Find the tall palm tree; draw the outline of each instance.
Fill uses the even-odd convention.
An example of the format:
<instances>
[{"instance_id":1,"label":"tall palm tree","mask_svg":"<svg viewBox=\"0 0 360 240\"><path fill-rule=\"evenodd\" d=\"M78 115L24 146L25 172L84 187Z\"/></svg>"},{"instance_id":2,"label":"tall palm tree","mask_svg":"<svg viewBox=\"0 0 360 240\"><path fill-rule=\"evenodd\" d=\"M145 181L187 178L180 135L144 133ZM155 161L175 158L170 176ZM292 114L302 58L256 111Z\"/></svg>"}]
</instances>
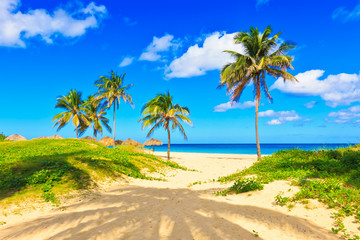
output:
<instances>
[{"instance_id":1,"label":"tall palm tree","mask_svg":"<svg viewBox=\"0 0 360 240\"><path fill-rule=\"evenodd\" d=\"M227 93L231 95L231 101L238 101L245 87L252 83L254 88L255 108L255 123L256 133L257 153L258 159L261 159L261 154L258 133L258 112L261 95L261 89L270 102L272 102L272 98L269 92L265 79L266 74L273 76L275 79L282 77L284 81L288 80L292 82L297 81L297 80L294 76L287 72L288 68L293 69L292 64L293 58L285 53L296 47L294 43L287 41L282 43L278 46L277 41L281 32L278 33L272 37L269 37L272 31L271 27L269 25L262 34L260 33L257 28L250 27L250 32L240 32L235 35L234 40L236 44L242 44L244 50L244 54L233 51L224 51L230 54L235 58L235 62L226 64L222 69L220 74L221 78L219 87L226 85L227 89Z\"/></svg>"},{"instance_id":2,"label":"tall palm tree","mask_svg":"<svg viewBox=\"0 0 360 240\"><path fill-rule=\"evenodd\" d=\"M60 108L65 110L65 111L54 116L52 121L56 121L54 127L58 125L57 131L63 128L71 119L75 127L76 133L76 137L79 138L79 131L80 125L85 125L89 126L91 121L85 116L84 111L82 96L81 92L77 92L76 90L71 90L67 95L63 96L57 98L57 102L54 108Z\"/></svg>"},{"instance_id":3,"label":"tall palm tree","mask_svg":"<svg viewBox=\"0 0 360 240\"><path fill-rule=\"evenodd\" d=\"M183 107L178 104L173 104L172 97L169 92L165 94L159 94L154 98L149 101L143 106L142 111L142 115L146 115L138 121L142 123L142 127L143 129L148 126L152 126L146 137L149 137L153 133L156 128L163 127L167 131L168 137L168 145L167 156L170 160L170 123L172 128L174 131L177 127L183 135L186 140L187 136L184 129L179 120L180 120L189 124L192 125L191 120L186 116L190 114L190 110L186 107Z\"/></svg>"},{"instance_id":4,"label":"tall palm tree","mask_svg":"<svg viewBox=\"0 0 360 240\"><path fill-rule=\"evenodd\" d=\"M98 100L93 96L89 96L87 100L83 103L84 109L85 114L91 123L92 125L94 137L95 137L97 141L97 135L100 134L98 133L103 134L103 129L102 124L111 134L111 127L107 124L109 123L109 119L104 116L108 113L105 110L105 105L100 103L102 102ZM82 124L80 128L80 133L82 133L86 131L89 126Z\"/></svg>"},{"instance_id":5,"label":"tall palm tree","mask_svg":"<svg viewBox=\"0 0 360 240\"><path fill-rule=\"evenodd\" d=\"M115 108L119 108L121 98L125 103L129 102L132 106L133 104L132 98L127 92L133 84L128 84L130 85L123 86L123 81L126 74L121 75L117 75L114 71L110 71L110 76L102 76L95 82L95 86L98 87L98 91L96 95L96 100L105 100L105 103L108 109L113 105L113 141L114 141L113 145L115 148Z\"/></svg>"}]
</instances>

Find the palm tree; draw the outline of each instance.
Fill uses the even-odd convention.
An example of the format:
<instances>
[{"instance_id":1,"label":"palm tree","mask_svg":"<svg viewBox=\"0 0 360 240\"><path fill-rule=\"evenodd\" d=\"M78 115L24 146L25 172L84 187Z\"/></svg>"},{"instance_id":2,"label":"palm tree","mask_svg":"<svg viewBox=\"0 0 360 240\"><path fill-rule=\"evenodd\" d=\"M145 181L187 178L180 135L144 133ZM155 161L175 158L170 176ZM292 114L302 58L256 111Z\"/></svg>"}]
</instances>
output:
<instances>
[{"instance_id":1,"label":"palm tree","mask_svg":"<svg viewBox=\"0 0 360 240\"><path fill-rule=\"evenodd\" d=\"M91 121L87 118L84 113L83 100L81 99L82 93L75 90L71 90L68 95L62 96L57 98L57 102L54 108L60 108L65 110L65 111L54 116L52 121L56 121L53 127L58 126L57 131L63 128L71 119L75 127L76 133L76 137L79 138L79 131L80 125L85 125L89 126Z\"/></svg>"},{"instance_id":2,"label":"palm tree","mask_svg":"<svg viewBox=\"0 0 360 240\"><path fill-rule=\"evenodd\" d=\"M293 58L285 53L296 47L295 44L289 41L284 42L278 46L277 41L281 32L270 38L269 37L272 31L271 27L269 25L262 34L255 28L251 27L249 32L240 32L235 35L234 40L236 44L242 44L244 50L244 54L233 51L224 51L230 54L235 58L235 62L226 64L222 69L220 74L221 78L219 87L226 85L227 89L227 93L231 95L230 100L233 101L238 101L245 87L253 83L254 88L255 108L255 123L256 133L257 153L258 159L261 159L261 154L258 133L258 112L261 95L261 89L270 102L272 102L272 98L269 92L265 79L266 74L273 76L275 79L282 77L284 81L288 80L292 82L297 81L295 77L286 71L290 68L293 69L292 64Z\"/></svg>"},{"instance_id":3,"label":"palm tree","mask_svg":"<svg viewBox=\"0 0 360 240\"><path fill-rule=\"evenodd\" d=\"M187 137L184 129L179 120L183 121L191 125L192 125L191 120L186 116L190 114L190 110L186 107L182 107L178 104L172 104L172 97L169 92L165 94L159 94L154 98L149 101L143 106L142 111L142 115L146 115L138 121L142 123L142 127L143 129L148 126L152 126L146 137L149 137L153 133L156 128L162 127L167 130L168 138L168 145L167 156L170 160L170 123L172 128L174 131L177 127L183 135L186 140Z\"/></svg>"},{"instance_id":4,"label":"palm tree","mask_svg":"<svg viewBox=\"0 0 360 240\"><path fill-rule=\"evenodd\" d=\"M108 109L113 105L113 141L114 141L113 145L115 148L115 108L119 109L120 99L121 99L125 102L129 102L132 106L133 104L132 98L127 92L133 84L128 84L130 85L123 86L123 80L126 74L121 75L117 75L114 71L110 71L110 76L102 76L95 82L95 86L98 87L98 91L96 99L99 100L105 100L105 103Z\"/></svg>"},{"instance_id":5,"label":"palm tree","mask_svg":"<svg viewBox=\"0 0 360 240\"><path fill-rule=\"evenodd\" d=\"M90 121L92 123L93 133L97 141L97 137L98 133L103 134L103 129L102 124L111 134L111 127L108 125L109 119L104 116L108 113L106 113L104 104L103 104L98 100L96 100L94 96L89 96L87 102L86 100L83 104L84 108L84 111L87 117ZM86 131L89 126L85 125L80 126L80 132L81 134Z\"/></svg>"}]
</instances>

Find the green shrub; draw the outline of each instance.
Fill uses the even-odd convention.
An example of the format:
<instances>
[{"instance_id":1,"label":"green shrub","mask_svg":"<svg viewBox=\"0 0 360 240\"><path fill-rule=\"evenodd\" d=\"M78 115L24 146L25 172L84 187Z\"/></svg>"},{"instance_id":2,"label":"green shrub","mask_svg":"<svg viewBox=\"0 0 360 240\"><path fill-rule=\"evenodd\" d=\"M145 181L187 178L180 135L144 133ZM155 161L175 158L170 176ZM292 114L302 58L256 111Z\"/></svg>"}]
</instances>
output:
<instances>
[{"instance_id":1,"label":"green shrub","mask_svg":"<svg viewBox=\"0 0 360 240\"><path fill-rule=\"evenodd\" d=\"M3 133L0 133L0 141L4 141L7 136Z\"/></svg>"},{"instance_id":2,"label":"green shrub","mask_svg":"<svg viewBox=\"0 0 360 240\"><path fill-rule=\"evenodd\" d=\"M230 189L231 191L236 193L240 193L258 190L262 190L264 186L263 185L260 180L254 177L250 178L242 178L238 179Z\"/></svg>"}]
</instances>

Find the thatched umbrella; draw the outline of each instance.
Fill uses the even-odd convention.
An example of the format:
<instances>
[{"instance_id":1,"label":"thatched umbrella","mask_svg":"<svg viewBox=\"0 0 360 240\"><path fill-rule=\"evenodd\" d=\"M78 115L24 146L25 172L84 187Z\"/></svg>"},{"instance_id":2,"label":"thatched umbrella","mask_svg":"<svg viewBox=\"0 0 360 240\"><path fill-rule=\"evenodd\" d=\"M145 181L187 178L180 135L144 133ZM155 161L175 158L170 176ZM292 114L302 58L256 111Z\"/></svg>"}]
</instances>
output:
<instances>
[{"instance_id":1,"label":"thatched umbrella","mask_svg":"<svg viewBox=\"0 0 360 240\"><path fill-rule=\"evenodd\" d=\"M88 136L81 138L82 139L86 140L97 141L96 138Z\"/></svg>"},{"instance_id":2,"label":"thatched umbrella","mask_svg":"<svg viewBox=\"0 0 360 240\"><path fill-rule=\"evenodd\" d=\"M124 142L122 140L115 140L115 145L120 145Z\"/></svg>"},{"instance_id":3,"label":"thatched umbrella","mask_svg":"<svg viewBox=\"0 0 360 240\"><path fill-rule=\"evenodd\" d=\"M107 136L105 137L104 137L98 142L101 144L107 146L112 146L114 143L113 139Z\"/></svg>"},{"instance_id":4,"label":"thatched umbrella","mask_svg":"<svg viewBox=\"0 0 360 240\"><path fill-rule=\"evenodd\" d=\"M143 144L132 139L129 138L127 139L123 142L122 141L122 145L129 145L137 147L141 147L145 146Z\"/></svg>"},{"instance_id":5,"label":"thatched umbrella","mask_svg":"<svg viewBox=\"0 0 360 240\"><path fill-rule=\"evenodd\" d=\"M62 136L58 135L53 135L48 138L50 139L64 139Z\"/></svg>"},{"instance_id":6,"label":"thatched umbrella","mask_svg":"<svg viewBox=\"0 0 360 240\"><path fill-rule=\"evenodd\" d=\"M15 134L11 135L6 138L5 139L5 140L16 141L22 141L27 140L26 138L18 134Z\"/></svg>"},{"instance_id":7,"label":"thatched umbrella","mask_svg":"<svg viewBox=\"0 0 360 240\"><path fill-rule=\"evenodd\" d=\"M155 149L155 144L156 146L163 145L163 143L159 140L151 138L152 139L147 140L144 144L146 146L153 146L153 152Z\"/></svg>"}]
</instances>

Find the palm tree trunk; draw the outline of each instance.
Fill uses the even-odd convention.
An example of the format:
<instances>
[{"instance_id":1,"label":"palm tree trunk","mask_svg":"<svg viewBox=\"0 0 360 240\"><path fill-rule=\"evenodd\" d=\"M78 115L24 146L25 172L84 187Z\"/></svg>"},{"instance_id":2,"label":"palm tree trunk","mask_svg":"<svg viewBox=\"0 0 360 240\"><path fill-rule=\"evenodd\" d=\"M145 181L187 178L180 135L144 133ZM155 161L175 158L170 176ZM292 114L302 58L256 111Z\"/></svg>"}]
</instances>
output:
<instances>
[{"instance_id":1,"label":"palm tree trunk","mask_svg":"<svg viewBox=\"0 0 360 240\"><path fill-rule=\"evenodd\" d=\"M96 141L97 141L97 135L96 130L94 133Z\"/></svg>"},{"instance_id":2,"label":"palm tree trunk","mask_svg":"<svg viewBox=\"0 0 360 240\"><path fill-rule=\"evenodd\" d=\"M113 107L113 148L115 148L115 102L114 100Z\"/></svg>"},{"instance_id":3,"label":"palm tree trunk","mask_svg":"<svg viewBox=\"0 0 360 240\"><path fill-rule=\"evenodd\" d=\"M76 137L78 140L78 127L76 125Z\"/></svg>"},{"instance_id":4,"label":"palm tree trunk","mask_svg":"<svg viewBox=\"0 0 360 240\"><path fill-rule=\"evenodd\" d=\"M256 94L255 105L255 120L256 136L257 153L257 157L259 161L261 158L261 153L259 140L258 131L258 116L259 104L259 100L260 100L258 96Z\"/></svg>"},{"instance_id":5,"label":"palm tree trunk","mask_svg":"<svg viewBox=\"0 0 360 240\"><path fill-rule=\"evenodd\" d=\"M170 133L169 126L167 127L168 139L168 144L167 155L169 161L170 159Z\"/></svg>"},{"instance_id":6,"label":"palm tree trunk","mask_svg":"<svg viewBox=\"0 0 360 240\"><path fill-rule=\"evenodd\" d=\"M155 150L155 145L153 145L153 153Z\"/></svg>"}]
</instances>

